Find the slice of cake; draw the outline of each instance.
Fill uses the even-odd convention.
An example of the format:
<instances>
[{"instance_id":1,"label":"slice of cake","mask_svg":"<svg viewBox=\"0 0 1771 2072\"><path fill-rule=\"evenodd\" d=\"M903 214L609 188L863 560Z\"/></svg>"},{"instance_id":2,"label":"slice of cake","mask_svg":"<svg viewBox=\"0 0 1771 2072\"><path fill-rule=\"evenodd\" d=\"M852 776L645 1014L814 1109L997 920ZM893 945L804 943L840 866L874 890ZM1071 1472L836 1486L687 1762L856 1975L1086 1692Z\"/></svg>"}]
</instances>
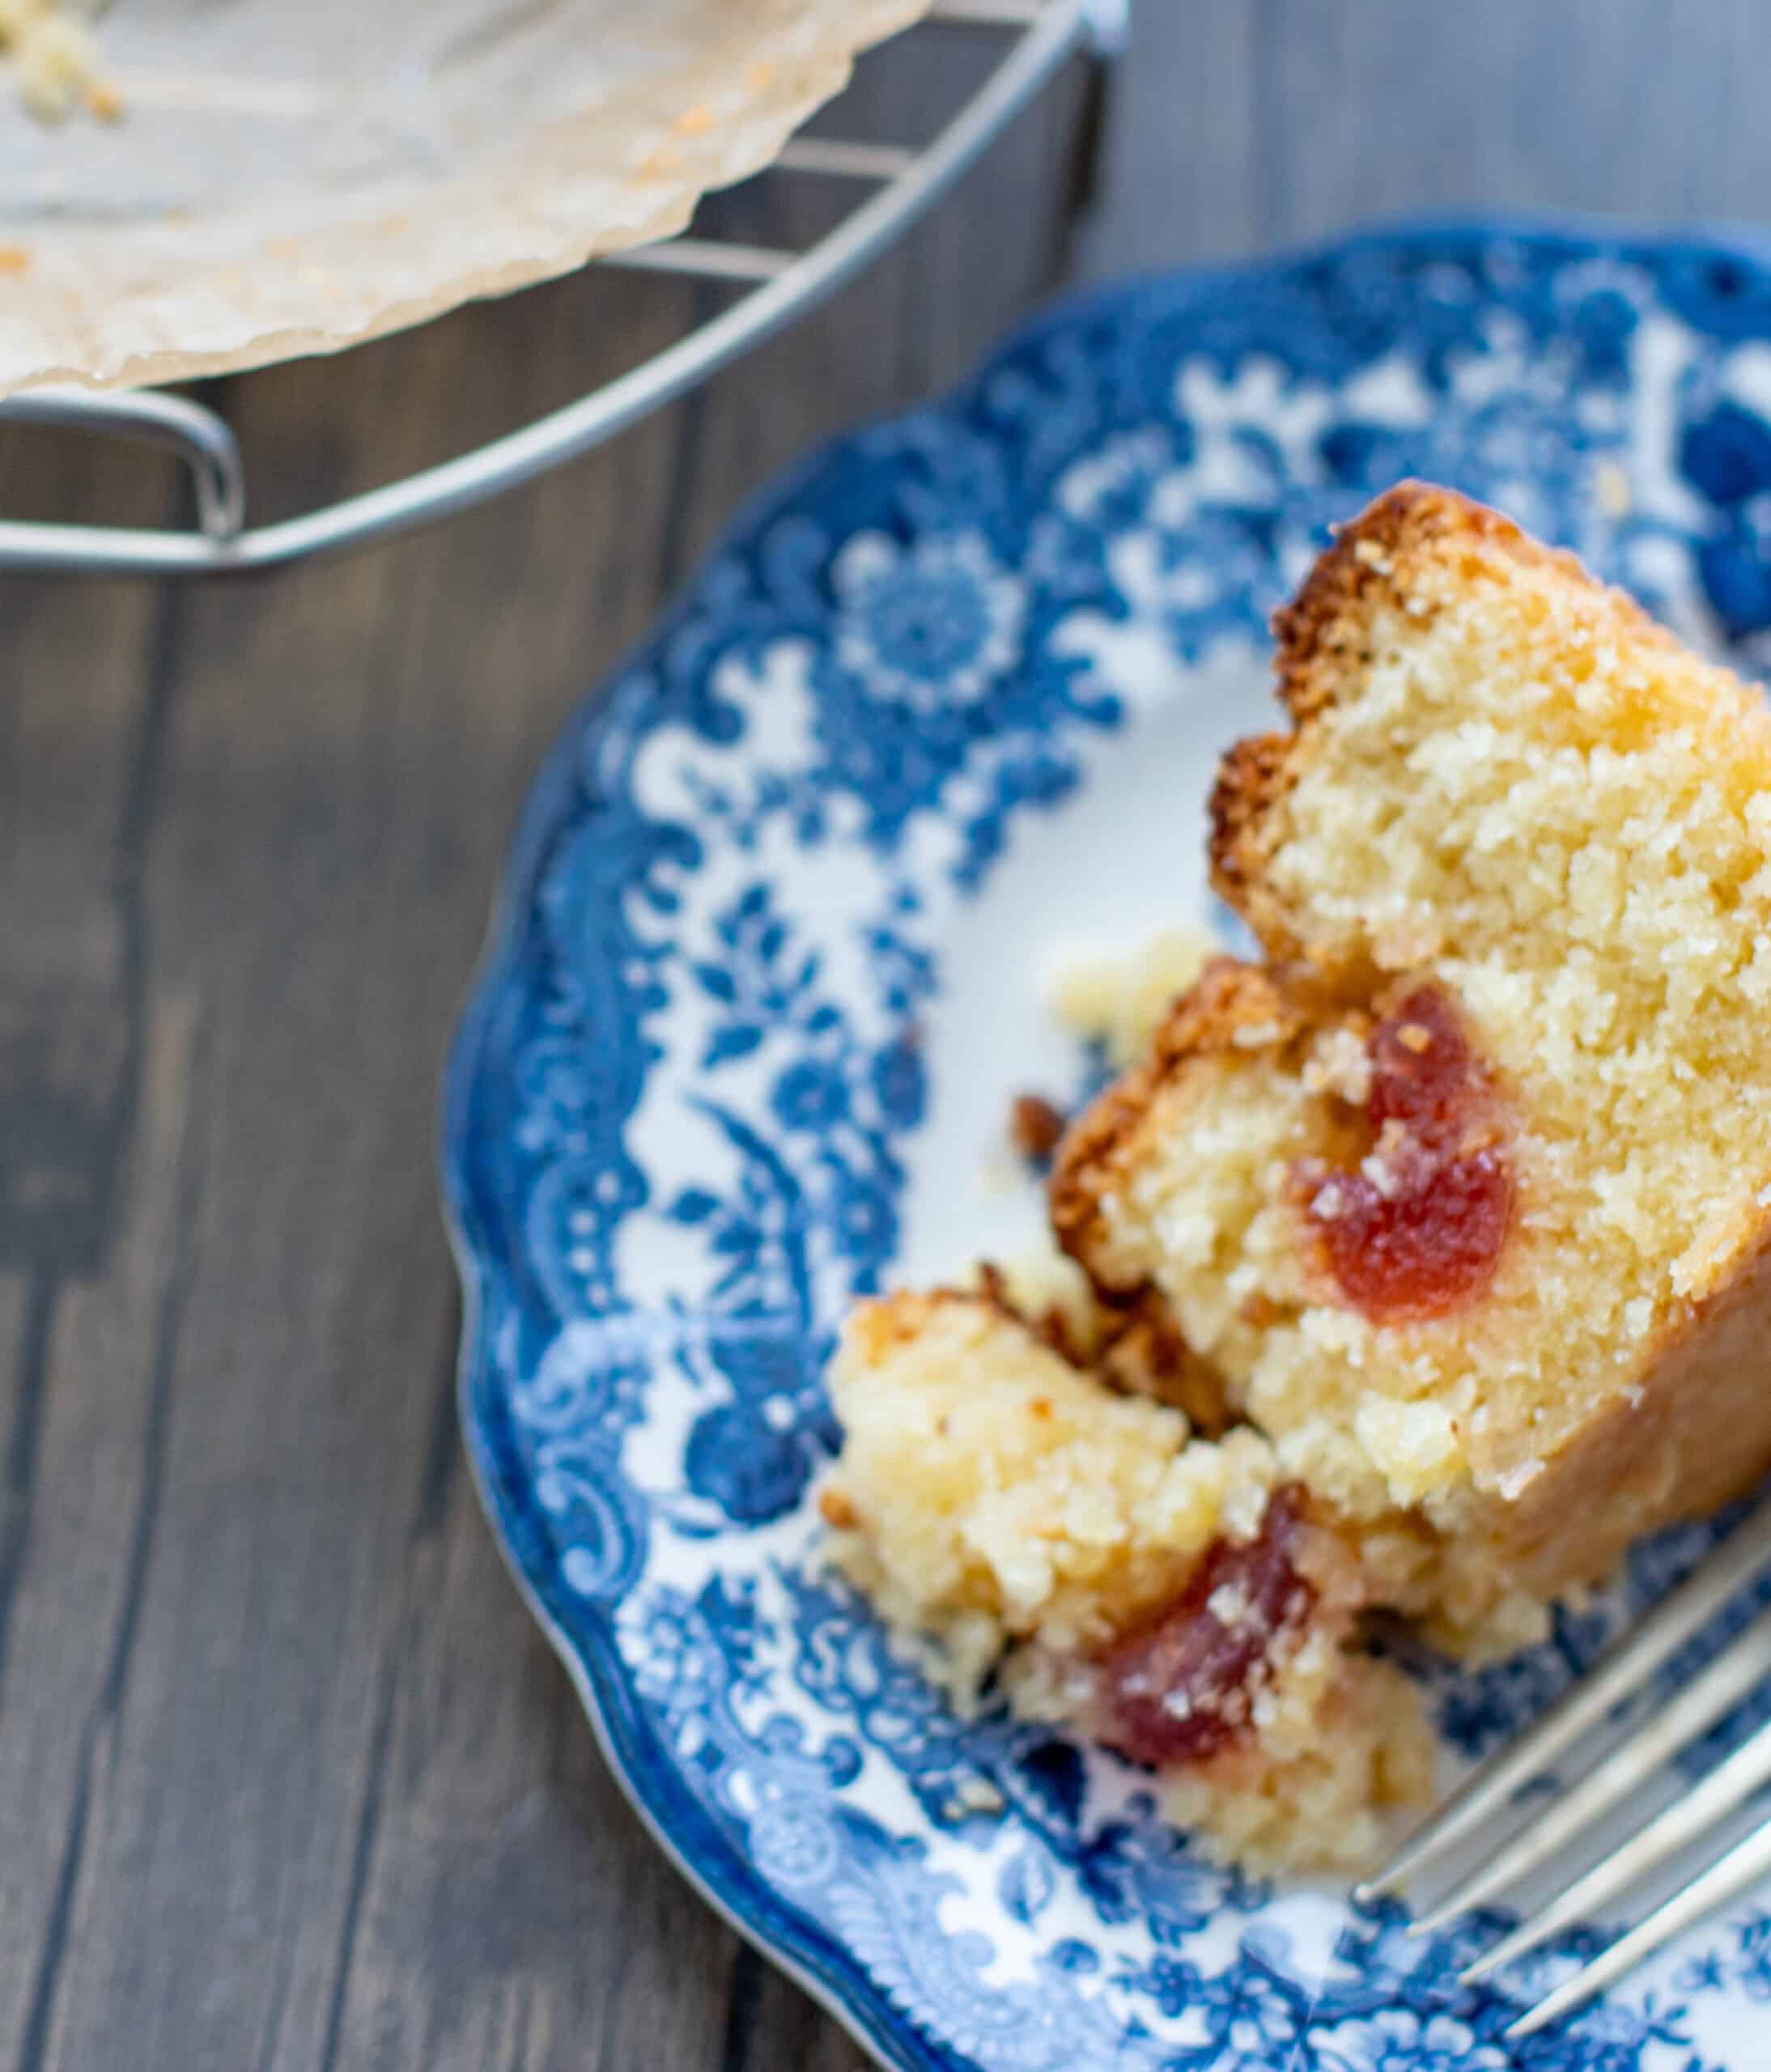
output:
<instances>
[{"instance_id":1,"label":"slice of cake","mask_svg":"<svg viewBox=\"0 0 1771 2072\"><path fill-rule=\"evenodd\" d=\"M1455 1645L1490 1648L1530 1637L1556 1593L1604 1576L1635 1535L1720 1505L1771 1467L1771 715L1732 676L1687 652L1632 604L1493 513L1446 490L1404 484L1343 530L1275 626L1287 728L1230 752L1212 806L1213 881L1256 935L1263 961L1216 960L1170 1010L1146 1054L1066 1132L1050 1181L1053 1230L1088 1278L1087 1299L1031 1323L997 1289L871 1306L852 1323L832 1380L847 1437L829 1490L850 1568L898 1628L932 1636L966 1690L992 1667L1021 1709L1066 1721L1160 1772L1175 1813L1251 1861L1349 1861L1372 1844L1377 1811L1421 1778L1413 1702L1392 1672L1357 1653L1361 1607L1403 1613ZM1198 1430L1171 1406L1119 1391L1186 1375Z\"/></svg>"},{"instance_id":2,"label":"slice of cake","mask_svg":"<svg viewBox=\"0 0 1771 2072\"><path fill-rule=\"evenodd\" d=\"M1539 1598L1609 1570L1631 1537L1739 1494L1771 1465L1771 716L1731 675L1686 652L1633 604L1496 515L1446 491L1404 484L1345 529L1275 626L1289 731L1244 742L1227 758L1213 800L1213 877L1262 942L1265 967L1219 966L1174 1012L1150 1058L1104 1097L1061 1149L1051 1198L1059 1236L1106 1290L1160 1290L1186 1340L1224 1374L1232 1401L1352 1515L1416 1507L1447 1545L1441 1611L1466 1624L1514 1592Z\"/></svg>"},{"instance_id":3,"label":"slice of cake","mask_svg":"<svg viewBox=\"0 0 1771 2072\"><path fill-rule=\"evenodd\" d=\"M830 1376L845 1436L842 1458L820 1495L839 1561L896 1627L933 1641L933 1673L964 1704L993 1675L1020 1712L1070 1725L1162 1774L1168 1810L1225 1853L1260 1867L1287 1862L1357 1869L1375 1853L1382 1807L1421 1800L1429 1774L1429 1744L1414 1692L1393 1667L1346 1649L1364 1593L1358 1550L1252 1429L1196 1440L1179 1409L1115 1390L1058 1351L992 1287L986 1293L945 1290L867 1304L851 1319Z\"/></svg>"}]
</instances>

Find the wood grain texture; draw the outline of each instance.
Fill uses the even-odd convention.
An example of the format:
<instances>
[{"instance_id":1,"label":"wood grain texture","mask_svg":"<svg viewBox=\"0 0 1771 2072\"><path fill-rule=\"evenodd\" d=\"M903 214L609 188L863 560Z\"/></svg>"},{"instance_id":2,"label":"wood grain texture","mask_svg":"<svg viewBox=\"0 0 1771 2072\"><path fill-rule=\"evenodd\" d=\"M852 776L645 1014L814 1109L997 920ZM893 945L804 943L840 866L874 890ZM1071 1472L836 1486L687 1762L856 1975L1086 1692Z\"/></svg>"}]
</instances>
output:
<instances>
[{"instance_id":1,"label":"wood grain texture","mask_svg":"<svg viewBox=\"0 0 1771 2072\"><path fill-rule=\"evenodd\" d=\"M585 463L443 531L344 562L212 589L11 582L0 589L0 2066L261 2072L657 2066L674 2072L854 2072L856 2046L713 1918L657 1855L600 1762L568 1684L504 1579L460 1464L451 1391L457 1310L432 1179L435 1074L524 786L573 703L639 633L742 498L819 437L947 384L1063 270L1063 161L1074 86L1022 120L936 217L826 312ZM1141 0L1135 57L1119 78L1102 203L1081 243L1078 271L1168 265L1319 233L1354 215L1497 203L1750 216L1771 190L1771 136L1756 109L1771 19L1752 0L1584 0L1427 10L1403 0ZM371 484L548 408L676 336L720 291L597 274L465 312L416 334L227 384L263 516ZM184 495L170 468L76 442L0 439L0 508L164 520ZM826 129L926 135L977 74L989 45L962 32L877 55ZM799 241L814 235L838 197L764 180L712 205L734 234Z\"/></svg>"},{"instance_id":2,"label":"wood grain texture","mask_svg":"<svg viewBox=\"0 0 1771 2072\"><path fill-rule=\"evenodd\" d=\"M1755 110L1771 49L1771 19L1756 0L1483 0L1482 5L1427 7L1398 0L1145 0L1136 10L1136 62L1122 69L1104 206L1081 245L1081 270L1090 275L1179 265L1318 238L1359 223L1416 214L1521 209L1620 214L1642 222L1762 222L1771 192L1771 130Z\"/></svg>"}]
</instances>

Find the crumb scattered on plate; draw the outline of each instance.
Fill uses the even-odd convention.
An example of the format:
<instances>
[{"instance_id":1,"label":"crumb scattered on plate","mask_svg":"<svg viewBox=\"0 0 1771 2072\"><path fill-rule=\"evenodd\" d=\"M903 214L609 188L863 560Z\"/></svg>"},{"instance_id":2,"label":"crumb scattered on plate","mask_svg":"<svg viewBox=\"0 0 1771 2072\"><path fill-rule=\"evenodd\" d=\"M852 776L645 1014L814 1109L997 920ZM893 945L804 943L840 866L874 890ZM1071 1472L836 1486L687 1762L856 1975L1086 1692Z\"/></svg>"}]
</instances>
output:
<instances>
[{"instance_id":1,"label":"crumb scattered on plate","mask_svg":"<svg viewBox=\"0 0 1771 2072\"><path fill-rule=\"evenodd\" d=\"M27 108L41 121L64 121L83 100L101 120L114 120L121 110L116 92L98 81L99 49L92 28L79 12L62 6L57 0L0 0L0 45L12 57L18 91Z\"/></svg>"},{"instance_id":2,"label":"crumb scattered on plate","mask_svg":"<svg viewBox=\"0 0 1771 2072\"><path fill-rule=\"evenodd\" d=\"M1122 1068L1142 1055L1171 1003L1195 983L1205 963L1223 947L1204 925L1195 923L1163 928L1131 950L1103 953L1097 949L1062 950L1055 957L1047 989L1049 1009L1063 1027L1085 1041L1100 1043L1113 1066Z\"/></svg>"},{"instance_id":3,"label":"crumb scattered on plate","mask_svg":"<svg viewBox=\"0 0 1771 2072\"><path fill-rule=\"evenodd\" d=\"M1063 1111L1043 1095L1026 1093L1016 1096L1010 1106L1009 1137L1017 1152L1029 1162L1043 1163L1049 1159L1062 1136L1065 1119Z\"/></svg>"}]
</instances>

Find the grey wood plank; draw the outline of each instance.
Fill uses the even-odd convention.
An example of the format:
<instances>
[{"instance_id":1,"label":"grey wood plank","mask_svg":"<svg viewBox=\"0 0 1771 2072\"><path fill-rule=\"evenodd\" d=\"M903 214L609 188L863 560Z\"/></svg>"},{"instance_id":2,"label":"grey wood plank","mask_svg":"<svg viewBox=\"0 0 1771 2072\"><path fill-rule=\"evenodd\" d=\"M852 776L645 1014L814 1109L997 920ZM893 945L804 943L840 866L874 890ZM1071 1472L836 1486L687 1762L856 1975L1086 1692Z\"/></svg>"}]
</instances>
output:
<instances>
[{"instance_id":1,"label":"grey wood plank","mask_svg":"<svg viewBox=\"0 0 1771 2072\"><path fill-rule=\"evenodd\" d=\"M0 2062L63 2068L636 2066L852 2072L861 2054L800 1992L741 1948L655 1851L597 1756L573 1693L504 1579L459 1464L450 1403L455 1307L431 1178L435 1070L519 797L546 740L746 494L818 438L950 382L1054 275L1053 199L1066 110L1031 112L931 223L845 297L692 401L498 508L367 558L210 592L16 583L0 589L9 696L0 701L0 1028L92 1030L87 1047L0 1047L0 1119L66 1070L74 1216L0 1189ZM1755 104L1771 23L1753 1L1591 0L1430 11L1390 0L1143 0L1084 270L1173 264L1317 233L1354 215L1493 203L1751 215L1771 189L1771 138ZM382 479L542 410L675 333L715 291L589 276L323 363L242 379L230 391L265 511ZM0 441L0 504L159 517L172 477L128 455ZM933 57L881 53L837 121L900 136L933 126L987 47L957 35ZM716 206L754 236L811 236L838 197L757 186Z\"/></svg>"},{"instance_id":2,"label":"grey wood plank","mask_svg":"<svg viewBox=\"0 0 1771 2072\"><path fill-rule=\"evenodd\" d=\"M734 1961L725 2049L717 2072L861 2072L876 2061L841 2025L820 2009L800 1989L754 1951L741 1949Z\"/></svg>"},{"instance_id":3,"label":"grey wood plank","mask_svg":"<svg viewBox=\"0 0 1771 2072\"><path fill-rule=\"evenodd\" d=\"M56 1955L70 1835L88 1794L82 1731L104 1689L116 1620L128 1594L151 1391L150 1337L134 1327L149 1314L164 1269L163 1191L136 1225L130 1205L155 1194L152 1151L177 1097L183 1044L149 1008L139 968L137 813L159 759L151 656L162 608L139 586L103 584L85 592L0 582L5 688L0 713L0 1278L5 1353L0 1356L0 2052L11 2061L32 2036L38 1979ZM65 444L52 469L44 442L0 437L0 497L53 518L102 507L126 522L164 523L174 505L170 471L100 442ZM67 1403L53 1390L53 1370L71 1344L93 1350L93 1304L108 1305L104 1342L105 1412L70 1449Z\"/></svg>"},{"instance_id":4,"label":"grey wood plank","mask_svg":"<svg viewBox=\"0 0 1771 2072\"><path fill-rule=\"evenodd\" d=\"M449 1616L414 1622L398 1661L384 1812L362 1901L353 1962L340 2015L338 2063L395 2066L718 2064L733 1949L731 1937L660 1856L595 1752L572 1693L487 1552L471 1491L457 1478L433 1543L437 1568L424 1585L447 1596Z\"/></svg>"},{"instance_id":5,"label":"grey wood plank","mask_svg":"<svg viewBox=\"0 0 1771 2072\"><path fill-rule=\"evenodd\" d=\"M159 742L151 654L161 605L140 586L102 584L87 592L0 581L0 627L5 628L0 715L0 914L6 949L0 995L0 1259L57 1274L91 1263L103 1250L128 1080L135 892L132 875L137 803L157 765ZM104 507L126 522L164 523L175 507L166 470L99 441L70 442L66 462L51 480L33 482L19 464L46 448L15 438L0 439L0 494L55 517ZM0 1656L3 1656L9 1557L0 1543Z\"/></svg>"},{"instance_id":6,"label":"grey wood plank","mask_svg":"<svg viewBox=\"0 0 1771 2072\"><path fill-rule=\"evenodd\" d=\"M1343 9L1309 0L1268 0L1260 11L1255 107L1263 161L1261 236L1270 240L1314 236L1348 220L1400 211L1523 206L1621 210L1682 205L1709 183L1710 123L1695 118L1719 54L1720 14L1680 8L1675 31L1672 0L1635 0L1620 11L1582 0L1555 9L1510 0L1481 7L1416 11L1389 1Z\"/></svg>"},{"instance_id":7,"label":"grey wood plank","mask_svg":"<svg viewBox=\"0 0 1771 2072\"><path fill-rule=\"evenodd\" d=\"M1100 202L1080 242L1079 270L1093 278L1226 257L1245 251L1257 240L1258 160L1253 67L1260 8L1253 0L1144 0L1134 11L1129 61L1115 67L1104 144Z\"/></svg>"},{"instance_id":8,"label":"grey wood plank","mask_svg":"<svg viewBox=\"0 0 1771 2072\"><path fill-rule=\"evenodd\" d=\"M1422 7L1405 0L1145 0L1136 11L1133 62L1122 70L1107 156L1105 203L1084 251L1090 274L1195 262L1323 236L1354 223L1413 214L1522 210L1607 213L1657 223L1688 219L1762 223L1771 205L1771 138L1757 106L1771 53L1771 16L1753 0L1721 0L1696 8L1671 0L1491 0L1480 7Z\"/></svg>"},{"instance_id":9,"label":"grey wood plank","mask_svg":"<svg viewBox=\"0 0 1771 2072\"><path fill-rule=\"evenodd\" d=\"M385 1798L394 1661L410 1624L435 1603L423 1542L440 1458L452 1463L451 1280L435 1212L431 1154L435 1067L516 795L569 680L531 666L526 618L500 609L543 548L580 668L597 588L624 566L626 632L649 603L669 438L660 431L645 478L583 479L545 540L503 519L284 581L192 596L168 781L147 857L147 906L156 977L201 1000L207 1038L202 1115L224 1153L205 1172L166 1430L160 1522L141 1590L134 1672L104 1755L103 1804L88 1794L69 1892L40 1895L66 1934L49 1989L34 1988L23 2015L43 2063L294 2063L352 2061L341 1977ZM317 455L309 438L318 369L243 385L240 405L262 458L306 488L346 486L404 465L423 435L475 426L529 388L534 334L485 314L452 342L440 331L366 360L361 386L327 390L335 441ZM645 350L681 323L648 287L603 350ZM92 1415L108 1377L57 1357L49 1401ZM508 1598L496 1629L514 1648L539 1648ZM564 1702L553 1684L524 1744L547 1747L547 1717ZM548 350L584 367L584 338L561 328ZM448 415L401 409L414 392L448 400ZM704 1918L686 1893L672 1947ZM452 623L494 630L478 648L450 637Z\"/></svg>"},{"instance_id":10,"label":"grey wood plank","mask_svg":"<svg viewBox=\"0 0 1771 2072\"><path fill-rule=\"evenodd\" d=\"M0 1734L0 1801L7 1809L6 1849L0 1860L0 1945L8 2061L23 2067L53 2061L65 1968L75 1948L98 1952L113 1969L140 1959L139 1945L86 1935L86 1920L119 1786L118 1747L146 1577L160 1521L164 1448L172 1388L171 1353L190 1280L197 1182L207 1149L200 1098L200 1029L194 1001L156 999L148 1008L138 1119L125 1162L119 1236L102 1274L64 1285L55 1318L29 1565L19 1584L7 1664L5 1730ZM57 1385L70 1373L94 1378L84 1389Z\"/></svg>"}]
</instances>

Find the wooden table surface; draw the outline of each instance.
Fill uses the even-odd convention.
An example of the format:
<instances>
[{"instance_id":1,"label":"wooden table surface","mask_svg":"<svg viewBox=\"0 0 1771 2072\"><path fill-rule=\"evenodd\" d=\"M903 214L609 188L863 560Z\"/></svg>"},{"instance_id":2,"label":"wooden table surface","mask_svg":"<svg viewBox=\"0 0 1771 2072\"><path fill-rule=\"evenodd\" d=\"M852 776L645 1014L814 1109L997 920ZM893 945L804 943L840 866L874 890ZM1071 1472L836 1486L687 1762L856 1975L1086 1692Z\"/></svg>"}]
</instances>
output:
<instances>
[{"instance_id":1,"label":"wooden table surface","mask_svg":"<svg viewBox=\"0 0 1771 2072\"><path fill-rule=\"evenodd\" d=\"M1254 249L1382 212L1518 205L1744 219L1771 207L1771 14L1759 0L1505 0L1424 9L1411 0L1140 0L1095 216L1066 240L1063 172L1074 92L1030 113L929 223L835 304L690 399L561 475L439 532L336 563L219 586L0 583L0 2066L290 2072L297 2068L611 2067L611 2072L814 2072L861 2063L857 2047L716 1921L657 1855L602 1767L565 1678L506 1582L462 1468L452 1396L457 1306L433 1178L436 1072L519 799L565 715L666 598L737 500L825 433L942 385L1058 278ZM670 280L600 275L558 283L350 355L228 380L213 393L243 435L260 506L289 509L368 486L534 414L676 337L717 295ZM0 510L168 522L184 492L157 463L22 431L0 443ZM988 45L953 31L871 60L839 126L924 134L975 74ZM805 237L820 204L765 180L718 205L734 235Z\"/></svg>"}]
</instances>

